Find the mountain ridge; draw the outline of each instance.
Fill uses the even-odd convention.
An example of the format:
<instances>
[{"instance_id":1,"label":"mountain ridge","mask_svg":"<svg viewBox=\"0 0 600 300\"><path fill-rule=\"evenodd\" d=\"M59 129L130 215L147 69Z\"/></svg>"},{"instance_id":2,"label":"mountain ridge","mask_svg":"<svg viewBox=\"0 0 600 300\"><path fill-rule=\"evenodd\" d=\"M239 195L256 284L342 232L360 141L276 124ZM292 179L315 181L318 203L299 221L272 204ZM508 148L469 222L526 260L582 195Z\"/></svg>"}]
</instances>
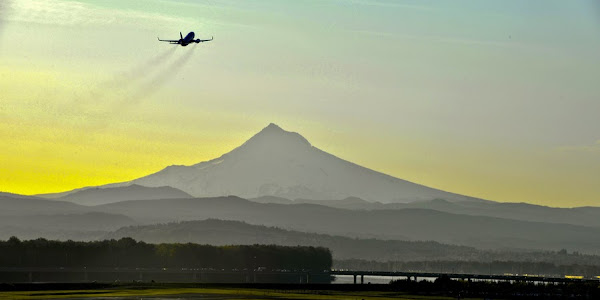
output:
<instances>
[{"instance_id":1,"label":"mountain ridge","mask_svg":"<svg viewBox=\"0 0 600 300\"><path fill-rule=\"evenodd\" d=\"M271 199L282 204L258 203L235 196L225 196L212 198L195 198L152 200L132 200L93 206L85 206L63 201L0 198L0 215L6 215L0 225L0 233L13 235L20 233L30 237L38 236L51 237L86 237L85 232L89 233L88 238L96 237L105 226L115 223L92 222L89 218L80 216L91 213L104 213L88 215L107 220L118 215L129 217L124 222L133 222L140 225L167 222L216 218L224 220L236 220L258 225L272 226L299 231L344 236L352 238L372 238L396 240L427 240L486 249L542 249L551 250L566 249L599 255L600 244L596 238L600 233L600 227L584 226L598 224L598 211L589 209L573 210L557 209L549 218L532 221L539 210L543 211L548 209L533 207L533 211L526 211L520 216L513 214L513 205L509 205L505 213L510 217L462 214L458 211L440 211L439 209L453 209L467 202L431 201L433 206L418 207L414 205L428 205L424 202L408 204L387 204L398 206L393 209L378 209L372 210L329 207L321 203L296 203L275 198ZM581 225L556 223L561 213L570 211L577 213L564 220L575 218L581 221ZM352 198L339 203L360 206L368 203ZM70 228L77 228L76 233L59 226L64 223ZM493 203L488 209L497 210ZM331 200L325 204L338 204ZM48 227L52 222L54 230Z\"/></svg>"},{"instance_id":2,"label":"mountain ridge","mask_svg":"<svg viewBox=\"0 0 600 300\"><path fill-rule=\"evenodd\" d=\"M587 255L572 255L560 254L556 251L502 251L477 249L472 247L447 244L430 241L415 241L368 239L359 239L341 236L295 231L272 226L254 225L244 222L213 219L177 222L148 225L134 225L120 228L107 234L103 238L114 239L129 237L151 243L194 243L218 245L247 244L271 244L293 246L300 244L305 245L325 247L330 249L335 260L346 259L354 259L371 260L385 262L394 260L399 261L436 260L482 261L488 263L491 259L496 260L544 261L549 262L564 261L569 258L570 263L592 263L600 266L600 257Z\"/></svg>"},{"instance_id":3,"label":"mountain ridge","mask_svg":"<svg viewBox=\"0 0 600 300\"><path fill-rule=\"evenodd\" d=\"M229 197L128 201L97 206L98 211L124 214L143 224L198 220L213 218L224 220L235 220L257 225L274 226L298 231L338 235L356 238L368 238L414 240L426 240L491 249L511 248L530 249L556 249L567 248L588 253L599 254L600 241L595 238L600 234L600 228L576 225L526 221L485 216L464 215L419 208L412 208L393 210L353 210L336 208L313 204L262 204L234 196Z\"/></svg>"},{"instance_id":4,"label":"mountain ridge","mask_svg":"<svg viewBox=\"0 0 600 300\"><path fill-rule=\"evenodd\" d=\"M167 199L188 198L192 198L192 196L182 191L172 187L167 186L155 187L147 187L135 184L118 187L98 187L81 190L56 198L56 200L66 201L83 205L92 206L117 202L131 200L150 200Z\"/></svg>"}]
</instances>

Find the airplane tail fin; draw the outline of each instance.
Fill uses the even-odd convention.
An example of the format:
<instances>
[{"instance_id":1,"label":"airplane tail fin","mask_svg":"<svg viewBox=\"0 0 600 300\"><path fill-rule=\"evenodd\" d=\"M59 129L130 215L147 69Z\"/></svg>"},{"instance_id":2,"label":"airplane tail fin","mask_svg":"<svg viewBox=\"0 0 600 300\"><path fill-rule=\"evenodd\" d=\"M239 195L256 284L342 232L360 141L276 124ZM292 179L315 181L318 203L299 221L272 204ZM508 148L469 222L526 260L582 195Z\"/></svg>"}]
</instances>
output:
<instances>
[{"instance_id":1,"label":"airplane tail fin","mask_svg":"<svg viewBox=\"0 0 600 300\"><path fill-rule=\"evenodd\" d=\"M180 31L180 38L183 39L182 33Z\"/></svg>"}]
</instances>

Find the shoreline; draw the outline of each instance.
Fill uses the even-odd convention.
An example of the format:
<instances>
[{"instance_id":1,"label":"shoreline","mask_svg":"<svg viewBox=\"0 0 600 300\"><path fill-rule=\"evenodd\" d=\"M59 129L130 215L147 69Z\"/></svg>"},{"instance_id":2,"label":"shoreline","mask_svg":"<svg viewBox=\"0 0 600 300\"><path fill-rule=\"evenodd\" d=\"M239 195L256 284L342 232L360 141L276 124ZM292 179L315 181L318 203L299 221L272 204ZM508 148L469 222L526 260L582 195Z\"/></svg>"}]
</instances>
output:
<instances>
[{"instance_id":1,"label":"shoreline","mask_svg":"<svg viewBox=\"0 0 600 300\"><path fill-rule=\"evenodd\" d=\"M118 299L138 299L142 297L165 299L232 299L329 299L333 300L354 299L377 300L398 299L455 299L457 298L442 295L430 294L419 295L415 293L402 292L394 289L391 285L343 285L311 284L307 285L295 284L202 284L157 283L151 284L89 284L60 284L34 283L32 284L18 284L12 285L0 284L0 299ZM14 290L7 290L11 285ZM462 298L466 299L481 299L479 298Z\"/></svg>"}]
</instances>

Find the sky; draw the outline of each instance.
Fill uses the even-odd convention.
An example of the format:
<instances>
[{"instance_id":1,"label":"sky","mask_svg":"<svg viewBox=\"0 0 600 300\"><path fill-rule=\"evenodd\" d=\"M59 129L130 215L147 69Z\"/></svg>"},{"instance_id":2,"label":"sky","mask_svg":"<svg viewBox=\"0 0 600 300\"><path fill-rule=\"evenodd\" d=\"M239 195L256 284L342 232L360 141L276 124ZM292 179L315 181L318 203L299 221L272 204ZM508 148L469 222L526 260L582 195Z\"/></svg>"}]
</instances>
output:
<instances>
[{"instance_id":1,"label":"sky","mask_svg":"<svg viewBox=\"0 0 600 300\"><path fill-rule=\"evenodd\" d=\"M230 151L272 122L289 131L299 132L318 148L355 163L403 179L452 192L503 202L524 202L559 207L600 206L600 5L597 1L512 0L498 1L305 0L292 1L276 0L139 0L3 0L0 4L0 191L24 194L48 193L135 179L174 164L189 165L215 158ZM155 39L177 39L191 30L202 40L214 36L214 41L179 48Z\"/></svg>"}]
</instances>

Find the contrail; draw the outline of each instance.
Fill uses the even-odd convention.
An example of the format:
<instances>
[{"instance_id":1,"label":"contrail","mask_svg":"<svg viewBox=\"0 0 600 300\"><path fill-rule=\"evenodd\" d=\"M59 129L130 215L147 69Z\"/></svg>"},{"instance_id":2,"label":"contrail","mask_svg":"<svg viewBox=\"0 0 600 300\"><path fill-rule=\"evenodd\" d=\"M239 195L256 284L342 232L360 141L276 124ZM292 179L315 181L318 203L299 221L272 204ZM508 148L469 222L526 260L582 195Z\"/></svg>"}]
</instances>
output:
<instances>
[{"instance_id":1,"label":"contrail","mask_svg":"<svg viewBox=\"0 0 600 300\"><path fill-rule=\"evenodd\" d=\"M174 61L150 79L142 83L132 94L126 93L118 98L111 106L110 111L103 112L102 115L107 116L114 116L120 114L124 114L128 112L145 99L156 92L168 82L174 79L178 73L182 70L193 55L193 50L188 47L185 51L187 52ZM95 131L103 129L109 125L104 117L98 116L97 120L101 122L95 124L89 131Z\"/></svg>"},{"instance_id":2,"label":"contrail","mask_svg":"<svg viewBox=\"0 0 600 300\"><path fill-rule=\"evenodd\" d=\"M121 107L121 110L132 92L133 85L142 80L161 70L161 66L168 62L178 47L169 47L169 48L148 59L124 71L110 79L96 84L96 86L79 96L74 97L64 108L65 111L70 111L79 116L89 120L90 131L98 131L108 126L107 120L112 116L119 113L115 108ZM174 65L177 61L170 65Z\"/></svg>"},{"instance_id":3,"label":"contrail","mask_svg":"<svg viewBox=\"0 0 600 300\"><path fill-rule=\"evenodd\" d=\"M147 77L168 61L169 57L175 53L176 47L170 47L170 48L149 59L138 64L128 70L124 71L117 75L112 79L100 84L100 88L120 88L129 86Z\"/></svg>"},{"instance_id":4,"label":"contrail","mask_svg":"<svg viewBox=\"0 0 600 300\"><path fill-rule=\"evenodd\" d=\"M177 74L181 71L192 56L194 50L190 49L186 49L186 53L169 65L163 70L147 81L140 86L130 99L129 97L128 103L134 104L139 103L139 101L148 96L153 94L163 86L170 81L175 78ZM193 45L194 48L197 45Z\"/></svg>"},{"instance_id":5,"label":"contrail","mask_svg":"<svg viewBox=\"0 0 600 300\"><path fill-rule=\"evenodd\" d=\"M148 77L168 61L170 57L175 53L176 47L171 47L156 55L120 73L113 76L113 78L97 83L95 87L91 88L88 93L89 102L90 101L95 104L105 99L108 95L112 94L113 97L120 92L126 92L126 89L141 80ZM84 101L78 98L73 100L73 105L78 104L78 105L85 104L86 100L85 97L81 97ZM108 99L114 101L117 99Z\"/></svg>"}]
</instances>

